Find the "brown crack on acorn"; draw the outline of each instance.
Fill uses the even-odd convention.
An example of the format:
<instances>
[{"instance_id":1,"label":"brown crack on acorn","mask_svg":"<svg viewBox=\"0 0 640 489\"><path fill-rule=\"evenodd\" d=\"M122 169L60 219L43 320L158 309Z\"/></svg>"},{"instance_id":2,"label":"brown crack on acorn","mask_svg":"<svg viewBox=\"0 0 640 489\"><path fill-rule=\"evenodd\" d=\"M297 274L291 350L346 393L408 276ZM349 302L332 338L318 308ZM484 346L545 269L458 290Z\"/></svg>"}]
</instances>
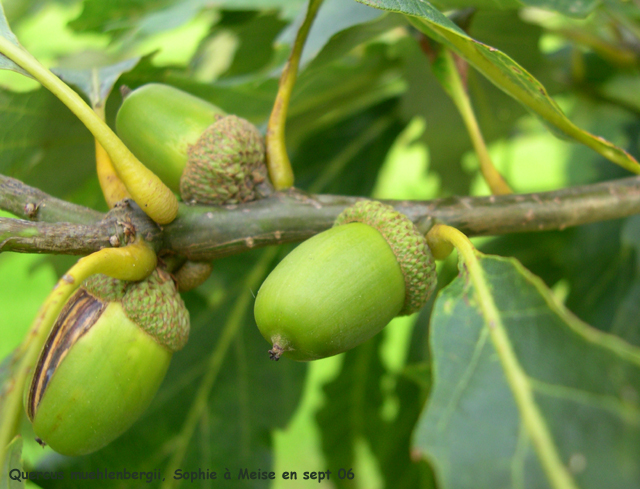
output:
<instances>
[{"instance_id":1,"label":"brown crack on acorn","mask_svg":"<svg viewBox=\"0 0 640 489\"><path fill-rule=\"evenodd\" d=\"M24 402L28 417L32 423L35 435L58 452L67 455L84 455L103 447L129 428L149 405L164 378L173 353L184 347L189 335L189 314L169 273L157 267L146 279L136 282L117 280L104 275L95 275L86 280L65 305L58 317L37 360L35 368L24 392Z\"/></svg>"},{"instance_id":2,"label":"brown crack on acorn","mask_svg":"<svg viewBox=\"0 0 640 489\"><path fill-rule=\"evenodd\" d=\"M64 359L75 342L79 340L95 323L105 309L106 304L98 300L84 289L81 288L66 305L58 317L42 350L34 371L33 380L27 396L26 408L28 419L33 420L36 410L52 376L58 366Z\"/></svg>"}]
</instances>

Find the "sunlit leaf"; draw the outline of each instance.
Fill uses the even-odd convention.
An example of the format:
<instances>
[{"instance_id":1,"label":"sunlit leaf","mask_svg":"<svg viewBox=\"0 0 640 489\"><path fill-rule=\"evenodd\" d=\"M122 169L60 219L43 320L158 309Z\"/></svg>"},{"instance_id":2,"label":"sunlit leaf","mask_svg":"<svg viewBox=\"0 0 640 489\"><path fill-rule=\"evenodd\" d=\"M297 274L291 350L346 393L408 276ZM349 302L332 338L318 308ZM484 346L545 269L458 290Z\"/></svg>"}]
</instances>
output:
<instances>
[{"instance_id":1,"label":"sunlit leaf","mask_svg":"<svg viewBox=\"0 0 640 489\"><path fill-rule=\"evenodd\" d=\"M433 0L431 3L439 9L444 10L474 8L481 10L516 10L526 6L555 11L567 16L581 18L585 17L595 9L601 2L601 0ZM404 0L395 0L394 3L398 4L409 3ZM377 4L386 3L372 0L371 4Z\"/></svg>"},{"instance_id":2,"label":"sunlit leaf","mask_svg":"<svg viewBox=\"0 0 640 489\"><path fill-rule=\"evenodd\" d=\"M565 15L580 18L585 17L595 9L601 2L601 0L522 0L522 3L528 6L557 11Z\"/></svg>"},{"instance_id":3,"label":"sunlit leaf","mask_svg":"<svg viewBox=\"0 0 640 489\"><path fill-rule=\"evenodd\" d=\"M550 98L544 86L514 60L497 49L482 43L470 37L450 20L426 1L412 0L357 0L362 3L378 8L408 15L413 24L431 37L450 46L486 77L508 94L516 99L560 133L593 149L612 161L632 172L640 173L640 166L636 160L624 150L605 140L580 129L567 118L554 100Z\"/></svg>"},{"instance_id":4,"label":"sunlit leaf","mask_svg":"<svg viewBox=\"0 0 640 489\"><path fill-rule=\"evenodd\" d=\"M601 2L601 0L433 0L433 5L443 10L447 10L455 8L459 9L473 7L480 9L491 10L495 10L518 9L527 6L556 11L567 16L581 18L585 17L595 9Z\"/></svg>"},{"instance_id":5,"label":"sunlit leaf","mask_svg":"<svg viewBox=\"0 0 640 489\"><path fill-rule=\"evenodd\" d=\"M11 30L7 21L2 4L0 2L0 36L8 40L17 46L21 46L20 45L16 37ZM31 76L27 72L5 56L0 53L0 68L17 72L27 76Z\"/></svg>"},{"instance_id":6,"label":"sunlit leaf","mask_svg":"<svg viewBox=\"0 0 640 489\"><path fill-rule=\"evenodd\" d=\"M70 25L78 31L87 31L121 33L128 31L136 31L137 35L161 32L180 26L192 19L198 12L204 9L213 7L230 10L262 10L275 9L280 10L285 17L293 18L305 4L305 0L196 0L188 2L177 0L139 0L135 1L125 0L111 0L107 2L100 0L88 0L83 3L83 11Z\"/></svg>"},{"instance_id":7,"label":"sunlit leaf","mask_svg":"<svg viewBox=\"0 0 640 489\"><path fill-rule=\"evenodd\" d=\"M352 26L372 21L384 15L382 12L370 9L355 2L346 2L342 0L325 0L319 10L311 28L303 50L300 66L303 67L313 60L334 35ZM292 44L295 38L298 29L304 19L305 12L301 12L300 16L281 35L278 40L280 43Z\"/></svg>"}]
</instances>

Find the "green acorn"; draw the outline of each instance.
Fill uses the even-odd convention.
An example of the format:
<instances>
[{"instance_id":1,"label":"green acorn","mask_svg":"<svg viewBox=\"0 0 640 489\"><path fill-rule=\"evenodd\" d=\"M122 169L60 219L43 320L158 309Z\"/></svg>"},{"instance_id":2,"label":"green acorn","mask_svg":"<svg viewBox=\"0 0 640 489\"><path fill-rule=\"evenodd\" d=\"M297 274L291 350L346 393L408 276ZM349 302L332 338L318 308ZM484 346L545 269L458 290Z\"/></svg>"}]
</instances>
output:
<instances>
[{"instance_id":1,"label":"green acorn","mask_svg":"<svg viewBox=\"0 0 640 489\"><path fill-rule=\"evenodd\" d=\"M31 379L25 388L25 407L36 436L59 453L66 455L83 455L102 448L128 429L147 408L163 380L173 353L185 345L189 332L189 314L168 273L158 269L142 282L126 282L99 275L89 278L69 300L60 314L42 350Z\"/></svg>"},{"instance_id":2,"label":"green acorn","mask_svg":"<svg viewBox=\"0 0 640 489\"><path fill-rule=\"evenodd\" d=\"M133 91L127 95L118 112L116 120L116 132L137 158L162 179L165 184L180 195L185 202L214 205L242 203L259 198L259 191L256 187L267 180L264 140L257 128L247 121L234 115L228 115L216 106L173 87L159 84L147 84Z\"/></svg>"},{"instance_id":3,"label":"green acorn","mask_svg":"<svg viewBox=\"0 0 640 489\"><path fill-rule=\"evenodd\" d=\"M378 333L397 315L407 315L418 311L426 302L437 282L433 258L424 237L410 220L387 205L373 201L361 201L346 210L337 218L334 227L315 236L298 246L275 268L262 285L257 295L254 310L256 322L262 334L273 346L269 353L276 361L282 354L295 360L306 361L327 357L349 350Z\"/></svg>"}]
</instances>

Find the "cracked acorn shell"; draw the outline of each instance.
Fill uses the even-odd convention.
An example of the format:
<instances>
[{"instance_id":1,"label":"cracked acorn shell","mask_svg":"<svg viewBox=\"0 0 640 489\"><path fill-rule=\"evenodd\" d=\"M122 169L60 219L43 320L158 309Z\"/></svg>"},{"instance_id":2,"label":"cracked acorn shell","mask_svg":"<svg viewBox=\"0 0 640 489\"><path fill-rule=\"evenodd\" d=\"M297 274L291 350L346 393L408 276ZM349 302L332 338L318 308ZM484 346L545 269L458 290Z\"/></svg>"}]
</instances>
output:
<instances>
[{"instance_id":1,"label":"cracked acorn shell","mask_svg":"<svg viewBox=\"0 0 640 489\"><path fill-rule=\"evenodd\" d=\"M259 197L256 186L266 180L265 149L262 135L251 123L234 115L228 115L214 105L168 85L148 84L137 89L127 95L118 112L116 119L116 132L139 160L160 177L167 186L179 193L184 201L211 205L234 204L250 201Z\"/></svg>"},{"instance_id":2,"label":"cracked acorn shell","mask_svg":"<svg viewBox=\"0 0 640 489\"><path fill-rule=\"evenodd\" d=\"M265 280L257 294L254 311L256 322L261 333L272 345L271 358L276 360L282 355L298 361L307 361L328 357L351 349L378 333L397 315L407 315L418 311L426 302L437 282L433 258L424 237L409 219L385 204L372 201L361 201L344 211L337 219L333 227L305 241L284 258Z\"/></svg>"},{"instance_id":3,"label":"cracked acorn shell","mask_svg":"<svg viewBox=\"0 0 640 489\"><path fill-rule=\"evenodd\" d=\"M83 455L98 450L118 437L132 425L150 404L167 371L173 352L182 348L187 341L189 330L189 315L168 273L158 269L142 282L126 282L99 275L89 278L69 300L60 314L41 352L32 376L25 389L24 402L36 436L63 455Z\"/></svg>"}]
</instances>

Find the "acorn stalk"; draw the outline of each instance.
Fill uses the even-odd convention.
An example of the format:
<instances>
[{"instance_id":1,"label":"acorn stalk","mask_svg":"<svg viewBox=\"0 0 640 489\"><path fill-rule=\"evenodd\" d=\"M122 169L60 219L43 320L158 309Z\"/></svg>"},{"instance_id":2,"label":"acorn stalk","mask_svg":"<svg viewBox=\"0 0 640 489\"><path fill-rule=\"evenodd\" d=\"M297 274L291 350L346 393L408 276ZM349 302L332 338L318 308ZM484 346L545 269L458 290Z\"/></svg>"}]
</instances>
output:
<instances>
[{"instance_id":1,"label":"acorn stalk","mask_svg":"<svg viewBox=\"0 0 640 489\"><path fill-rule=\"evenodd\" d=\"M107 152L120 178L135 201L147 215L159 224L168 224L174 220L178 212L178 202L173 194L154 173L150 172L131 152L104 122L86 103L81 97L19 45L15 44L4 37L0 35L0 53L18 65L31 75L63 102L83 123Z\"/></svg>"}]
</instances>

